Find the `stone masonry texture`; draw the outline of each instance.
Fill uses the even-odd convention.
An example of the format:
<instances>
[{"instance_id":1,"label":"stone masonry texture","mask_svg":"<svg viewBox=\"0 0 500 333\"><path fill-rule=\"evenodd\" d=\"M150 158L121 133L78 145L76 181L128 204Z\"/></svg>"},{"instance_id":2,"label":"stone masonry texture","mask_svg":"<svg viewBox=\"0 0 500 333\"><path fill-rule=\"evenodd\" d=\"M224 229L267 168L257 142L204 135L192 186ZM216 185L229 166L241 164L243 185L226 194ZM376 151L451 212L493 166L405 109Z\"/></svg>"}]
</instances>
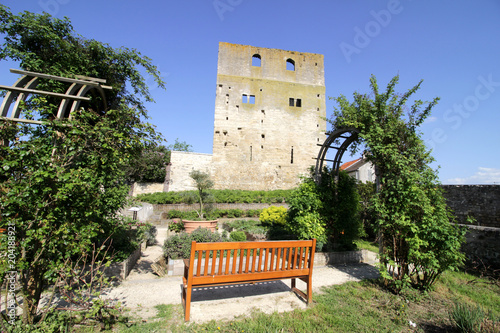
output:
<instances>
[{"instance_id":1,"label":"stone masonry texture","mask_svg":"<svg viewBox=\"0 0 500 333\"><path fill-rule=\"evenodd\" d=\"M444 196L448 205L452 210L459 224L467 224L467 216L473 217L476 221L475 225L490 227L500 228L500 185L441 185L445 192Z\"/></svg>"},{"instance_id":2,"label":"stone masonry texture","mask_svg":"<svg viewBox=\"0 0 500 333\"><path fill-rule=\"evenodd\" d=\"M324 55L225 43L221 42L219 46L214 121L213 154L204 156L194 153L172 155L172 170L169 181L169 191L175 191L191 189L193 185L189 180L189 172L195 169L209 172L216 189L268 190L293 188L298 184L300 175L306 175L310 167L314 165L319 149L325 138L326 126L325 86L324 77Z\"/></svg>"},{"instance_id":3,"label":"stone masonry texture","mask_svg":"<svg viewBox=\"0 0 500 333\"><path fill-rule=\"evenodd\" d=\"M260 190L285 189L296 187L300 174L306 174L310 166L314 164L319 150L318 144L323 144L326 128L325 109L324 60L323 55L224 43L220 43L219 47L215 110L213 148L213 178L216 188Z\"/></svg>"}]
</instances>

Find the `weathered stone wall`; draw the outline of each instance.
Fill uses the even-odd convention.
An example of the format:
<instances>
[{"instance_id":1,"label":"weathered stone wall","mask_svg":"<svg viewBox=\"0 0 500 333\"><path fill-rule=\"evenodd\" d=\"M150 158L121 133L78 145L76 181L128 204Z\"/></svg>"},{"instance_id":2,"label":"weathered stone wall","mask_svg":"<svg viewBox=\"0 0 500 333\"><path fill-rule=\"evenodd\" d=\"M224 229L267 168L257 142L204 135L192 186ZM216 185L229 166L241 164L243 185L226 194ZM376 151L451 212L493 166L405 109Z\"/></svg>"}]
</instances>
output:
<instances>
[{"instance_id":1,"label":"weathered stone wall","mask_svg":"<svg viewBox=\"0 0 500 333\"><path fill-rule=\"evenodd\" d=\"M463 224L467 224L467 216L475 217L478 226L484 226L500 228L500 185L441 185L445 192L445 197L448 205L454 212L458 223Z\"/></svg>"},{"instance_id":2,"label":"weathered stone wall","mask_svg":"<svg viewBox=\"0 0 500 333\"><path fill-rule=\"evenodd\" d=\"M132 185L132 189L130 195L134 197L141 194L146 194L151 193L162 192L166 191L166 184L164 183L137 183L137 182Z\"/></svg>"},{"instance_id":3,"label":"weathered stone wall","mask_svg":"<svg viewBox=\"0 0 500 333\"><path fill-rule=\"evenodd\" d=\"M306 174L310 166L314 164L319 150L318 144L323 143L326 124L324 73L323 55L263 48L225 43L219 43L219 50L214 127L213 156L213 177L215 188L260 190L287 189L297 185L300 174ZM252 63L252 57L258 55L260 59L260 67ZM295 62L294 70L287 69L287 60Z\"/></svg>"},{"instance_id":4,"label":"weathered stone wall","mask_svg":"<svg viewBox=\"0 0 500 333\"><path fill-rule=\"evenodd\" d=\"M490 270L500 270L500 228L495 228L475 226L469 225L466 235L466 243L462 246L462 250L467 256L468 264L472 266L478 267L478 269L488 268Z\"/></svg>"},{"instance_id":5,"label":"weathered stone wall","mask_svg":"<svg viewBox=\"0 0 500 333\"><path fill-rule=\"evenodd\" d=\"M196 189L195 184L191 177L189 175L193 170L197 170L208 173L212 175L212 155L208 154L188 152L172 151L171 154L171 164L170 171L167 175L167 181L169 184L169 191L177 191L192 190Z\"/></svg>"}]
</instances>

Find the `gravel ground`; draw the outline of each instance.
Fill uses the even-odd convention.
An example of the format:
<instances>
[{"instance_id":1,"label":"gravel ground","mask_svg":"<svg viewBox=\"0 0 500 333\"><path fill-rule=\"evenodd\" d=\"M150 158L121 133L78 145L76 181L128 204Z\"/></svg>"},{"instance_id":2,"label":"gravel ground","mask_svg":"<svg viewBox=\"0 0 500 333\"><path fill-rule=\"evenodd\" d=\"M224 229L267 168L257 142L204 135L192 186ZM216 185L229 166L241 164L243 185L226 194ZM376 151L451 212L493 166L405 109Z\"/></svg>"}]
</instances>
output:
<instances>
[{"instance_id":1,"label":"gravel ground","mask_svg":"<svg viewBox=\"0 0 500 333\"><path fill-rule=\"evenodd\" d=\"M242 285L220 286L194 289L192 294L191 313L191 321L199 323L214 320L229 320L239 317L246 316L255 310L267 313L291 311L298 308L305 309L307 305L290 290L290 279L286 280ZM120 302L134 314L146 319L154 317L157 312L154 306L161 304L181 304L181 288L182 280L181 276L158 277L151 269L151 265L162 253L161 247L166 236L167 228L158 228L157 245L147 248L128 277L117 286L110 290L107 296ZM313 272L313 293L320 293L323 286L341 284L345 282L378 277L378 271L375 267L365 264L354 264L338 266L315 266ZM297 284L298 289L305 290L306 285L298 279Z\"/></svg>"}]
</instances>

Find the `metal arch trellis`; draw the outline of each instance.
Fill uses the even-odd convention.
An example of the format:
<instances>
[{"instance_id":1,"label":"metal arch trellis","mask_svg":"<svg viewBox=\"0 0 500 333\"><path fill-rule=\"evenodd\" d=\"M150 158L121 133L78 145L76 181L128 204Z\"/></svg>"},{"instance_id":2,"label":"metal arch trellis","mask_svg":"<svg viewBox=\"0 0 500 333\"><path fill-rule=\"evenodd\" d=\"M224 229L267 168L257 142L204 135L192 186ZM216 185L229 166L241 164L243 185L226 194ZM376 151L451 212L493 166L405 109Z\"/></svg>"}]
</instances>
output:
<instances>
[{"instance_id":1,"label":"metal arch trellis","mask_svg":"<svg viewBox=\"0 0 500 333\"><path fill-rule=\"evenodd\" d=\"M103 110L106 111L106 100L104 90L113 88L102 84L107 82L103 79L81 76L76 75L76 79L14 69L10 69L10 72L23 75L11 86L0 85L0 89L7 90L7 92L0 107L0 119L35 124L41 124L44 122L22 118L20 104L25 101L30 94L39 94L61 98L62 99L55 117L56 119L71 118L71 113L78 109L82 101L90 101L90 97L84 97L91 89L95 89L101 95L103 102ZM48 79L63 82L70 83L70 85L64 94L40 90L35 89L40 79ZM14 105L9 116L9 110L14 101Z\"/></svg>"},{"instance_id":2,"label":"metal arch trellis","mask_svg":"<svg viewBox=\"0 0 500 333\"><path fill-rule=\"evenodd\" d=\"M357 140L360 132L360 130L356 128L341 128L343 129L338 129L330 133L328 137L322 145L317 158L314 174L315 181L318 183L321 181L321 173L323 169L325 161L329 162L333 162L332 169L332 173L336 176L338 176L339 170L342 160L343 155L351 143ZM326 159L326 155L329 149L333 149L336 150L335 158L332 160ZM338 146L334 146L335 143Z\"/></svg>"}]
</instances>

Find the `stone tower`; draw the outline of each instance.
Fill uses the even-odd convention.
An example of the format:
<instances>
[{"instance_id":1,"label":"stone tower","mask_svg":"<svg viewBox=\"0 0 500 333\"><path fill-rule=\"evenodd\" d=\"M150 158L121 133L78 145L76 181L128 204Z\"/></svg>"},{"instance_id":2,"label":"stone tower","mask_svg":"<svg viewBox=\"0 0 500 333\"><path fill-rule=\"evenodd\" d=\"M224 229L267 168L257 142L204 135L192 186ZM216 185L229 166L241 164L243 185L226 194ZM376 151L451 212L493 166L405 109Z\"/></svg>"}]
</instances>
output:
<instances>
[{"instance_id":1,"label":"stone tower","mask_svg":"<svg viewBox=\"0 0 500 333\"><path fill-rule=\"evenodd\" d=\"M323 55L224 43L220 42L219 47L215 110L212 166L211 171L216 188L262 190L294 188L298 183L300 174L307 174L310 166L314 165L319 149L318 145L323 143L326 124L324 69L324 59Z\"/></svg>"}]
</instances>

